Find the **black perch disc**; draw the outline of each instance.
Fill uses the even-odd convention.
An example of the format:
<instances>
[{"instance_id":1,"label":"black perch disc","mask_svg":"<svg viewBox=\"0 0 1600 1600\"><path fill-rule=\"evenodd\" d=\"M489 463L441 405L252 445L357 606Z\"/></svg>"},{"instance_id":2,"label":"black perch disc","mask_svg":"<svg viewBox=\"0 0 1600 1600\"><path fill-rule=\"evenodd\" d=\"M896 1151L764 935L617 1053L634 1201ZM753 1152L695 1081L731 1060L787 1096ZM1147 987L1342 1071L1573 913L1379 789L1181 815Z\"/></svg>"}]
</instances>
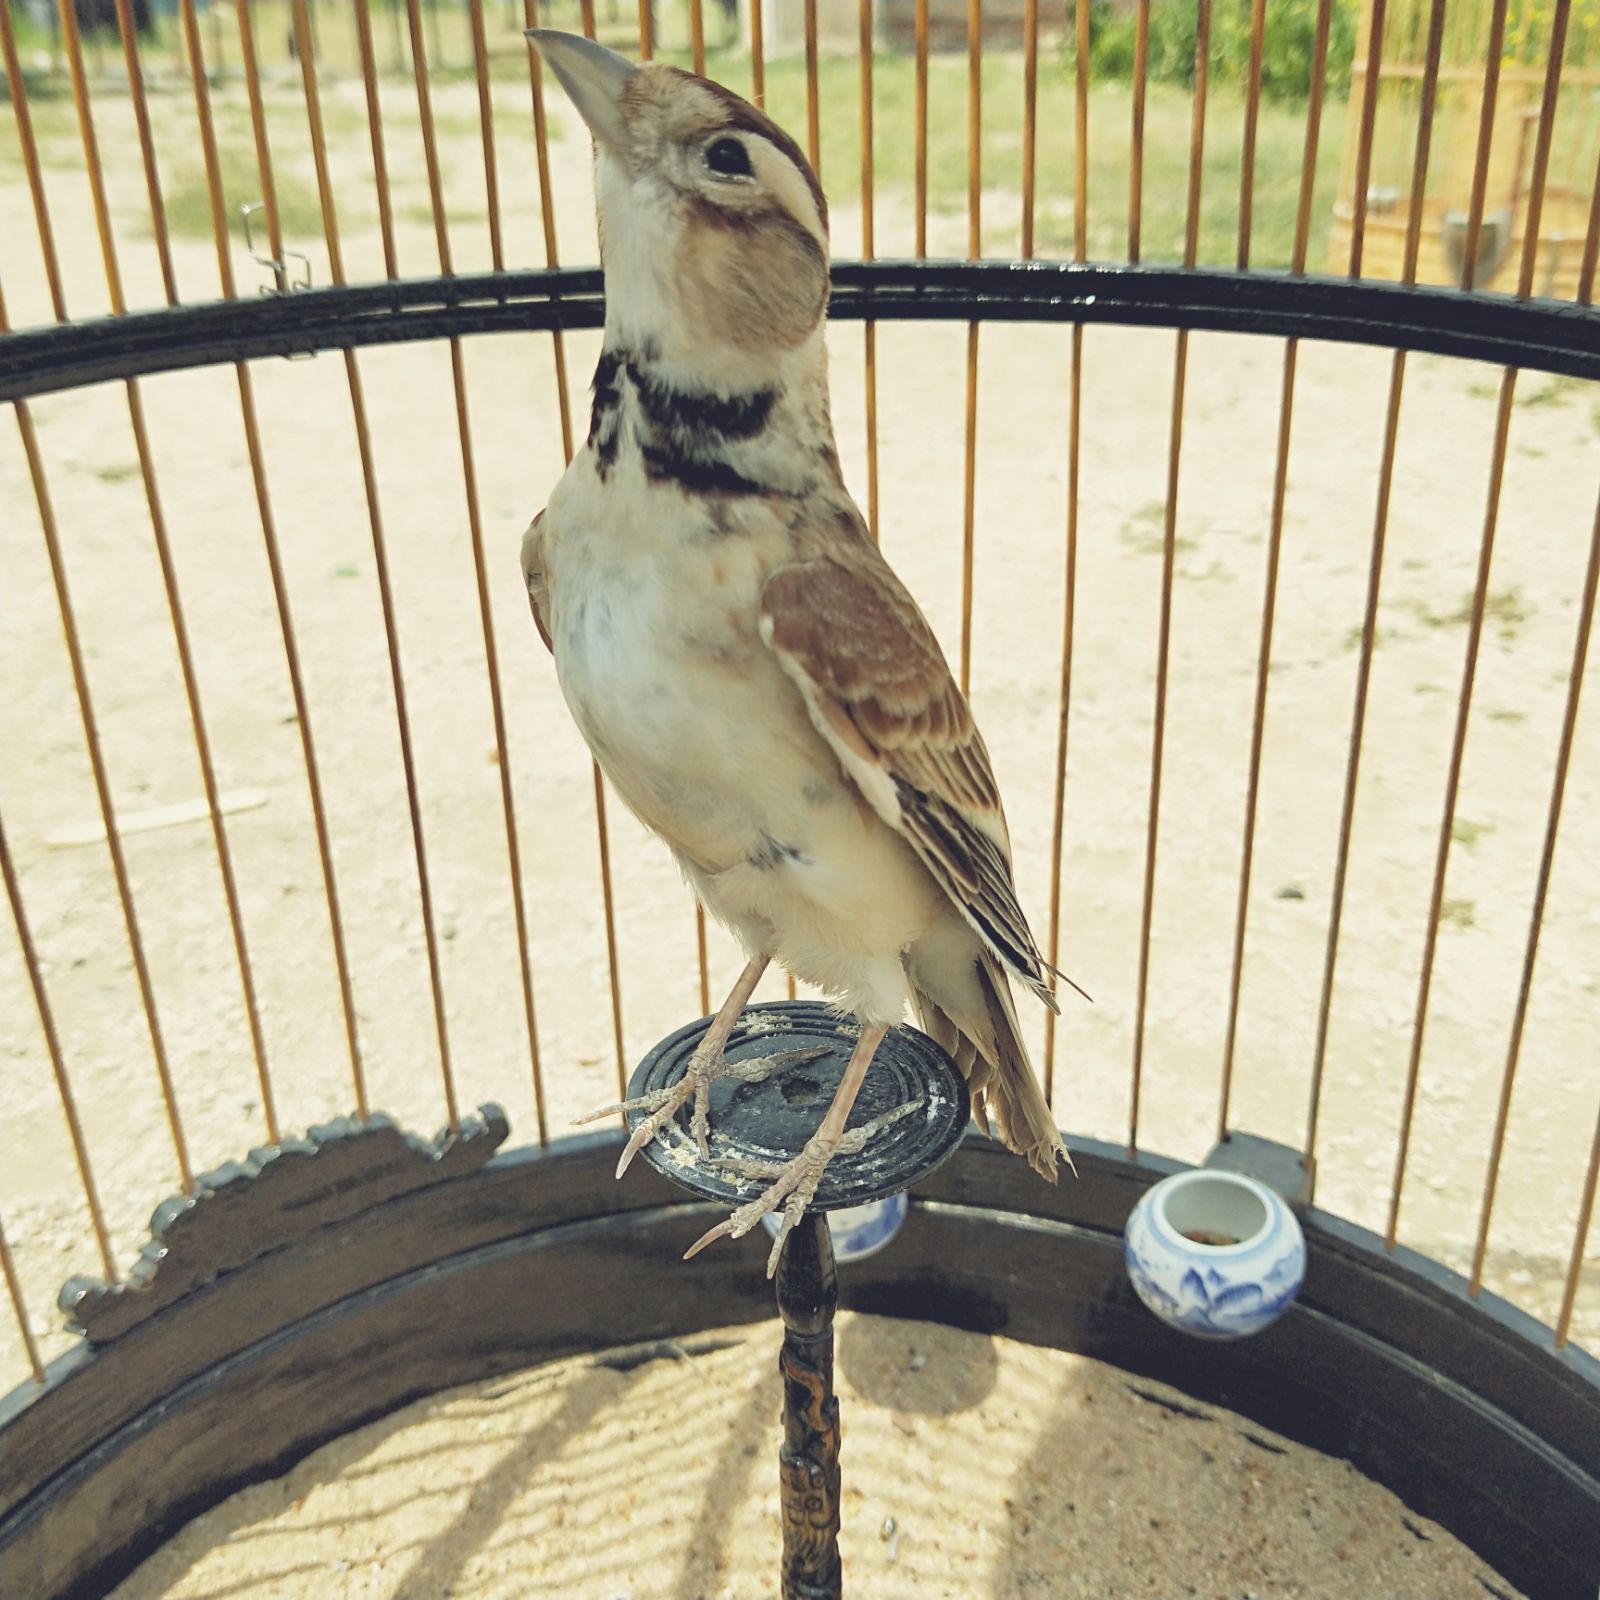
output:
<instances>
[{"instance_id":1,"label":"black perch disc","mask_svg":"<svg viewBox=\"0 0 1600 1600\"><path fill-rule=\"evenodd\" d=\"M709 1199L736 1204L753 1196L765 1182L713 1164L720 1157L779 1163L796 1156L820 1124L856 1043L858 1027L818 1001L767 1002L746 1008L726 1050L727 1060L737 1062L794 1050L825 1047L828 1052L753 1084L725 1077L710 1089L710 1165L701 1159L690 1131L691 1100L641 1153L671 1182ZM943 1051L919 1031L899 1026L882 1040L852 1110L848 1125L852 1129L904 1103L918 1100L919 1108L881 1129L860 1152L835 1156L820 1181L811 1209L823 1211L865 1204L902 1191L937 1169L958 1146L971 1113L967 1081ZM712 1019L702 1017L662 1041L641 1062L628 1085L630 1099L678 1083ZM630 1129L648 1113L628 1112Z\"/></svg>"}]
</instances>

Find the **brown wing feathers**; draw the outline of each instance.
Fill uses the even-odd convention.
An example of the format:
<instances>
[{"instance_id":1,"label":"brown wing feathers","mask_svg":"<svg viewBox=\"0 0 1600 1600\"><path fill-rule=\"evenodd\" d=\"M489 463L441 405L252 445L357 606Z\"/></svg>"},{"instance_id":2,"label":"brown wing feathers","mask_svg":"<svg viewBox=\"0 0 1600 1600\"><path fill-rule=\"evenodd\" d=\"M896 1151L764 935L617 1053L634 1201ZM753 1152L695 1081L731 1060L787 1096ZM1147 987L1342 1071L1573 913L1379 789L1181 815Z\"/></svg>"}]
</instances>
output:
<instances>
[{"instance_id":1,"label":"brown wing feathers","mask_svg":"<svg viewBox=\"0 0 1600 1600\"><path fill-rule=\"evenodd\" d=\"M889 780L886 792L867 797L896 824L932 875L1007 967L1054 1009L1044 963L1015 896L1003 815L989 756L939 645L914 600L870 544L851 529L843 540L830 540L821 555L774 572L763 594L763 612L772 646L835 737Z\"/></svg>"}]
</instances>

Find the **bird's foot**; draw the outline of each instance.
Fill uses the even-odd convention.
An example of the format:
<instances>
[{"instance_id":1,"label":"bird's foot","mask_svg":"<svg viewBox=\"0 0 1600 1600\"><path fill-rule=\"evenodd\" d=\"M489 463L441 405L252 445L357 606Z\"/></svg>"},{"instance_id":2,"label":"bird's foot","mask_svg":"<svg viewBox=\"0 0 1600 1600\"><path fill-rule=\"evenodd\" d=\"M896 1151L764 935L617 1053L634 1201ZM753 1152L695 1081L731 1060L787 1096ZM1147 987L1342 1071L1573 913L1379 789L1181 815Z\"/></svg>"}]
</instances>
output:
<instances>
[{"instance_id":1,"label":"bird's foot","mask_svg":"<svg viewBox=\"0 0 1600 1600\"><path fill-rule=\"evenodd\" d=\"M920 1099L902 1103L833 1139L822 1131L812 1137L798 1155L784 1163L763 1162L740 1158L721 1158L715 1164L750 1178L775 1180L765 1192L735 1209L729 1217L706 1232L685 1253L686 1260L721 1237L740 1238L750 1231L767 1215L781 1209L783 1213L767 1263L767 1278L775 1275L784 1241L810 1205L826 1167L837 1154L857 1154L880 1131L923 1107Z\"/></svg>"},{"instance_id":2,"label":"bird's foot","mask_svg":"<svg viewBox=\"0 0 1600 1600\"><path fill-rule=\"evenodd\" d=\"M709 1159L709 1091L712 1083L726 1077L753 1084L829 1053L827 1045L789 1050L758 1058L729 1062L720 1050L693 1054L683 1077L669 1087L599 1108L575 1119L580 1125L618 1112L643 1111L647 1113L635 1127L619 1158L615 1175L620 1178L636 1156L674 1117L692 1096L694 1103L690 1130L702 1159Z\"/></svg>"}]
</instances>

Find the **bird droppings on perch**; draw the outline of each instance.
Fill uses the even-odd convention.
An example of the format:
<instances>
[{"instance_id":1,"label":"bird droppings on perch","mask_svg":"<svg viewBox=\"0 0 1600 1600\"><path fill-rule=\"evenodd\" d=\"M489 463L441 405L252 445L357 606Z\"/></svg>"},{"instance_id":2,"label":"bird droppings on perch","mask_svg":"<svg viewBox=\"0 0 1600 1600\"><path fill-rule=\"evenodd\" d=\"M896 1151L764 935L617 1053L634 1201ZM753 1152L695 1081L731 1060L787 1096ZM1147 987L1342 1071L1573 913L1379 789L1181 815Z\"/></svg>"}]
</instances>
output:
<instances>
[{"instance_id":1,"label":"bird droppings on perch","mask_svg":"<svg viewBox=\"0 0 1600 1600\"><path fill-rule=\"evenodd\" d=\"M1253 1427L1245 1438L1234 1413L1188 1406L1180 1393L1080 1357L934 1325L846 1314L840 1317L838 1385L850 1412L843 1551L848 1592L923 1600L1071 1600L1075 1597L1270 1596L1274 1600L1433 1600L1440 1594L1517 1594L1448 1534L1342 1463ZM533 1579L548 1600L746 1600L776 1593L777 1490L767 1469L779 1437L770 1393L771 1330L733 1329L591 1355L437 1395L329 1445L281 1479L249 1489L190 1526L120 1587L111 1600L193 1600L220 1592L272 1600L323 1600L331 1592L366 1600L523 1600Z\"/></svg>"},{"instance_id":2,"label":"bird droppings on perch","mask_svg":"<svg viewBox=\"0 0 1600 1600\"><path fill-rule=\"evenodd\" d=\"M790 1018L786 1014L768 1013L757 1013L740 1022L739 1027L741 1033L745 1035L761 1035L769 1033L787 1031L792 1025Z\"/></svg>"}]
</instances>

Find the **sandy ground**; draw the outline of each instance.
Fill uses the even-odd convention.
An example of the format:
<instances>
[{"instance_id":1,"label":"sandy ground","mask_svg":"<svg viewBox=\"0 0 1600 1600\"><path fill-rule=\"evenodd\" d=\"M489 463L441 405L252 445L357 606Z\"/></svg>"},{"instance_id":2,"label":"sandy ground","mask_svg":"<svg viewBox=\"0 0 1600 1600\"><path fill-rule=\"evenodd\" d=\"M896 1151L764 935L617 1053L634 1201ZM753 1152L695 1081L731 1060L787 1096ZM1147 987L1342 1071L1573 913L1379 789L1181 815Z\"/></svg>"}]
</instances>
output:
<instances>
[{"instance_id":1,"label":"sandy ground","mask_svg":"<svg viewBox=\"0 0 1600 1600\"><path fill-rule=\"evenodd\" d=\"M1430 1006L1399 1238L1465 1267L1478 1222L1600 477L1593 389L1524 377L1516 411ZM1383 1227L1393 1170L1469 596L1481 537L1497 372L1420 356L1408 376L1317 1153L1320 1203L1368 1226ZM1138 1138L1145 1149L1200 1159L1216 1130L1283 351L1247 337L1195 336L1179 494L1165 765ZM1301 351L1231 1125L1302 1144L1390 357L1309 343ZM1056 1036L1056 1105L1069 1130L1121 1142L1128 1137L1173 346L1172 334L1093 328L1084 340L1084 444L1068 760L1062 963L1096 998L1070 1004ZM282 1125L298 1129L354 1104L303 765L232 375L226 368L148 380L141 388L222 789L264 791L266 804L229 818L231 841ZM326 794L371 1103L430 1132L444 1120L435 1032L388 668L343 362L332 356L253 369L274 506ZM522 1013L506 846L448 352L437 345L362 353L436 911L453 1070L462 1104L500 1101L518 1139L535 1138L532 1058ZM104 845L54 846L60 831L98 816L31 486L14 426L0 426L0 799L117 1254L126 1263L178 1175ZM620 1063L612 1039L590 765L529 622L515 562L521 530L562 467L550 342L510 336L465 347L473 446L530 923L539 1049L551 1133L612 1092ZM994 326L983 331L980 369L972 695L1006 795L1022 899L1036 929L1046 928L1064 588L1068 333ZM1593 651L1517 1080L1486 1268L1487 1284L1553 1320L1600 1096L1600 651ZM115 798L120 813L192 800L201 793L124 392L108 386L38 401L35 412ZM125 844L176 1089L195 1168L235 1157L265 1134L215 856L205 823L130 834ZM886 325L878 333L882 541L954 656L960 638L964 329ZM0 1206L45 1356L64 1350L52 1298L69 1272L98 1270L56 1092L14 938L0 940ZM610 807L625 1066L701 1008L690 903L664 852ZM100 101L124 275L134 305L155 304L142 186L126 106ZM452 1466L463 1481L418 1491L445 1526L501 1456L521 1461L510 1413L480 1395L425 1406L429 1429L479 1408ZM48 180L71 308L87 316L105 304L83 174L59 148ZM487 229L474 211L473 91L440 85L456 266L487 265ZM49 317L30 210L16 167L0 167L0 271L14 324ZM636 1376L534 1376L512 1404L533 1418L561 1393L598 1415L632 1384L698 1382L699 1362ZM834 330L835 415L850 483L866 487L862 331ZM352 278L380 273L363 132L333 140L335 175L348 174L347 257ZM1116 1391L1118 1380L1030 1351L992 1356L1014 1395ZM568 137L552 153L565 260L593 259L584 153ZM1019 1591L1036 1557L986 1513L959 1522L962 1551ZM508 260L539 261L534 172L503 155ZM861 1423L858 1492L900 1516L893 1436ZM396 156L403 271L434 271L432 229L414 213L420 171ZM216 293L215 260L203 241L175 245L187 299ZM1120 1400L1123 1429L1197 1439L1201 1431ZM1581 1287L1574 1337L1600 1343L1600 1272ZM885 254L910 248L904 206L885 202L878 242ZM941 1572L930 1510L899 1556ZM744 1492L729 1560L756 1537L766 1503ZM710 934L713 997L731 981L738 959L720 930ZM1074 1472L1072 1451L1031 1433L1040 1409L1025 1399L1027 1448ZM398 1421L335 1448L348 1462L400 1436ZM567 342L580 412L593 336ZM855 1558L896 1576L859 1514ZM766 1371L761 1343L717 1358L737 1374ZM0 1373L23 1374L15 1332L0 1323ZM757 1450L767 1401L748 1397L739 1424ZM934 248L960 250L961 219L945 219ZM1261 1472L1300 1471L1303 1456L1260 1458ZM304 149L279 149L280 169L309 173ZM182 104L157 105L158 129L182 126ZM869 1489L868 1449L884 1451L880 1489Z\"/></svg>"},{"instance_id":2,"label":"sandy ground","mask_svg":"<svg viewBox=\"0 0 1600 1600\"><path fill-rule=\"evenodd\" d=\"M848 1590L888 1600L1022 1600L1036 1595L1356 1600L1516 1593L1446 1533L1349 1468L1228 1414L1193 1406L1173 1391L1082 1358L925 1324L845 1315L839 1337L843 1491L841 1548ZM340 1594L365 1600L498 1600L530 1593L581 1600L723 1600L778 1592L776 1333L734 1331L694 1341L682 1356L616 1370L601 1355L441 1394L326 1446L282 1479L244 1492L195 1522L114 1592L116 1600Z\"/></svg>"}]
</instances>

